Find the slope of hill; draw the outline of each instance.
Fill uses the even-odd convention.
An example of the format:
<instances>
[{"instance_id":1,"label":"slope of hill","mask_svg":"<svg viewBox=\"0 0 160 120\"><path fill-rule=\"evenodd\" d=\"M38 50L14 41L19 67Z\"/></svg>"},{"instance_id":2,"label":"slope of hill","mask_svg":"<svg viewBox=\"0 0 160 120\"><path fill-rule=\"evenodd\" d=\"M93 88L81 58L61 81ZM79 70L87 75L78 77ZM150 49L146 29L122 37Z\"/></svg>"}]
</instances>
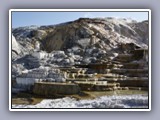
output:
<instances>
[{"instance_id":1,"label":"slope of hill","mask_svg":"<svg viewBox=\"0 0 160 120\"><path fill-rule=\"evenodd\" d=\"M64 82L72 80L77 81L81 80L83 78L86 80L103 81L105 85L108 82L113 82L118 79L118 84L122 87L128 86L133 87L148 87L148 81L146 80L148 76L148 41L149 37L148 32L148 21L137 22L133 20L124 19L108 18L96 18L92 19L88 18L80 18L80 19L62 24L46 26L33 26L16 28L11 31L15 39L12 38L13 44L12 50L15 52L12 56L12 79L16 79L17 84L30 85L34 85L35 82L49 81L52 82ZM126 79L131 81L129 82L125 82ZM96 87L92 89L98 89ZM107 90L111 90L109 87ZM17 47L15 50L15 45ZM124 81L121 81L122 78ZM115 87L113 84L113 88Z\"/></svg>"}]
</instances>

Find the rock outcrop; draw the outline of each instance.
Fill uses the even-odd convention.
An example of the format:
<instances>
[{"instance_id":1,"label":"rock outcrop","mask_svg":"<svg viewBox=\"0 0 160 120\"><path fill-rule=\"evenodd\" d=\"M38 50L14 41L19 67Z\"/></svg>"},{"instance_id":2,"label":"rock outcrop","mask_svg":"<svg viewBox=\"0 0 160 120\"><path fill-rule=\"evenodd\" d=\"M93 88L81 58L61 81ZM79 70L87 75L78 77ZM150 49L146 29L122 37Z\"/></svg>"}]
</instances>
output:
<instances>
[{"instance_id":1,"label":"rock outcrop","mask_svg":"<svg viewBox=\"0 0 160 120\"><path fill-rule=\"evenodd\" d=\"M17 54L20 54L21 50L19 49L21 49L18 43L13 35L12 36L12 59L17 59L15 58L19 55Z\"/></svg>"}]
</instances>

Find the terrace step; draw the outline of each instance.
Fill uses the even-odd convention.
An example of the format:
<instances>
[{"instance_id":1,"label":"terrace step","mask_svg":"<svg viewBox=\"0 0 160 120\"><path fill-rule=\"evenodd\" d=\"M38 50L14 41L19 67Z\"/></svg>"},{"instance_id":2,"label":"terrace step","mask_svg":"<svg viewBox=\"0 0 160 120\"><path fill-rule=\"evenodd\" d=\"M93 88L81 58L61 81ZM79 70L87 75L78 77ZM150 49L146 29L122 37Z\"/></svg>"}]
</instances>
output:
<instances>
[{"instance_id":1,"label":"terrace step","mask_svg":"<svg viewBox=\"0 0 160 120\"><path fill-rule=\"evenodd\" d=\"M142 68L140 69L144 68L144 66L148 63L144 62L132 62L128 63L123 63L123 66L120 68L133 69L137 69L140 68L138 69Z\"/></svg>"},{"instance_id":2,"label":"terrace step","mask_svg":"<svg viewBox=\"0 0 160 120\"><path fill-rule=\"evenodd\" d=\"M123 74L128 74L132 73L136 74L139 73L143 74L148 73L148 69L147 68L145 69L112 69L111 71L112 73Z\"/></svg>"},{"instance_id":3,"label":"terrace step","mask_svg":"<svg viewBox=\"0 0 160 120\"><path fill-rule=\"evenodd\" d=\"M135 73L137 74L131 73L127 73L126 75L129 77L148 77L148 73Z\"/></svg>"},{"instance_id":4,"label":"terrace step","mask_svg":"<svg viewBox=\"0 0 160 120\"><path fill-rule=\"evenodd\" d=\"M98 91L107 90L105 91L110 90L112 90L118 86L118 84L116 83L112 83L102 84L98 83L98 82L93 84L93 82L76 82L81 89L82 90L87 91L85 90L90 91Z\"/></svg>"},{"instance_id":5,"label":"terrace step","mask_svg":"<svg viewBox=\"0 0 160 120\"><path fill-rule=\"evenodd\" d=\"M78 65L74 65L79 68L84 68L97 69L97 70L100 69L105 69L118 68L124 66L122 64L118 64L117 62L117 64L111 63L95 63L97 64L92 64L84 65L86 64L82 65L84 64Z\"/></svg>"},{"instance_id":6,"label":"terrace step","mask_svg":"<svg viewBox=\"0 0 160 120\"><path fill-rule=\"evenodd\" d=\"M130 81L125 80L123 81L117 81L120 85L120 87L148 87L149 86L149 82L145 80L128 80Z\"/></svg>"},{"instance_id":7,"label":"terrace step","mask_svg":"<svg viewBox=\"0 0 160 120\"><path fill-rule=\"evenodd\" d=\"M131 54L120 54L113 60L118 61L122 63L126 62L130 62L130 61L134 60L133 55Z\"/></svg>"},{"instance_id":8,"label":"terrace step","mask_svg":"<svg viewBox=\"0 0 160 120\"><path fill-rule=\"evenodd\" d=\"M148 89L148 87L128 87L129 90L143 90L147 91Z\"/></svg>"},{"instance_id":9,"label":"terrace step","mask_svg":"<svg viewBox=\"0 0 160 120\"><path fill-rule=\"evenodd\" d=\"M136 80L140 80L144 81L142 80L148 81L148 77L126 77L124 78L108 78L102 79L98 79L98 81L110 81L108 82L117 81L129 81Z\"/></svg>"},{"instance_id":10,"label":"terrace step","mask_svg":"<svg viewBox=\"0 0 160 120\"><path fill-rule=\"evenodd\" d=\"M118 74L112 73L108 73L106 74L102 74L103 77L108 78L125 78L127 76Z\"/></svg>"}]
</instances>

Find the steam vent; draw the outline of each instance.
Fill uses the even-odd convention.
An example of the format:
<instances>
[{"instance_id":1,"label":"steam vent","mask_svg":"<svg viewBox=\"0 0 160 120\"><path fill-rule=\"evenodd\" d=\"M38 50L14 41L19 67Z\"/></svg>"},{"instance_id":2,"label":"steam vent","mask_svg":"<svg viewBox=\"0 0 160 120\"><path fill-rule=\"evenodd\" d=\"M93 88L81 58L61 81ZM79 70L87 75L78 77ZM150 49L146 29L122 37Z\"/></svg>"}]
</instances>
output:
<instances>
[{"instance_id":1,"label":"steam vent","mask_svg":"<svg viewBox=\"0 0 160 120\"><path fill-rule=\"evenodd\" d=\"M137 22L133 20L129 21L127 19L105 18L106 19L98 18L93 19L89 18L80 18L80 19L73 21L55 25L43 26L31 26L12 29L12 94L16 94L24 92L27 92L33 95L46 97L50 96L76 95L82 94L83 91L95 91L140 90L148 91L149 86L148 73L148 46L149 34L148 21Z\"/></svg>"}]
</instances>

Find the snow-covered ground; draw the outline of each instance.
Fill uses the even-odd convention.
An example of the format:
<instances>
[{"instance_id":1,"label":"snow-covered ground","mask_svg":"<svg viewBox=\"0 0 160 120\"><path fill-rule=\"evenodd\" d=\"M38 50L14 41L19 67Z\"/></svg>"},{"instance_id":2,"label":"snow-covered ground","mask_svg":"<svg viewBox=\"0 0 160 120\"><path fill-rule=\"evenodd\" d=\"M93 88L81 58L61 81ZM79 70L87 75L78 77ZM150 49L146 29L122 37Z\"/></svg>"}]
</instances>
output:
<instances>
[{"instance_id":1,"label":"snow-covered ground","mask_svg":"<svg viewBox=\"0 0 160 120\"><path fill-rule=\"evenodd\" d=\"M35 105L12 105L12 108L148 108L148 96L146 95L124 95L118 96L114 95L112 96L104 96L97 98L93 100L81 100L77 101L76 99L67 97L60 99L46 99L39 103Z\"/></svg>"}]
</instances>

